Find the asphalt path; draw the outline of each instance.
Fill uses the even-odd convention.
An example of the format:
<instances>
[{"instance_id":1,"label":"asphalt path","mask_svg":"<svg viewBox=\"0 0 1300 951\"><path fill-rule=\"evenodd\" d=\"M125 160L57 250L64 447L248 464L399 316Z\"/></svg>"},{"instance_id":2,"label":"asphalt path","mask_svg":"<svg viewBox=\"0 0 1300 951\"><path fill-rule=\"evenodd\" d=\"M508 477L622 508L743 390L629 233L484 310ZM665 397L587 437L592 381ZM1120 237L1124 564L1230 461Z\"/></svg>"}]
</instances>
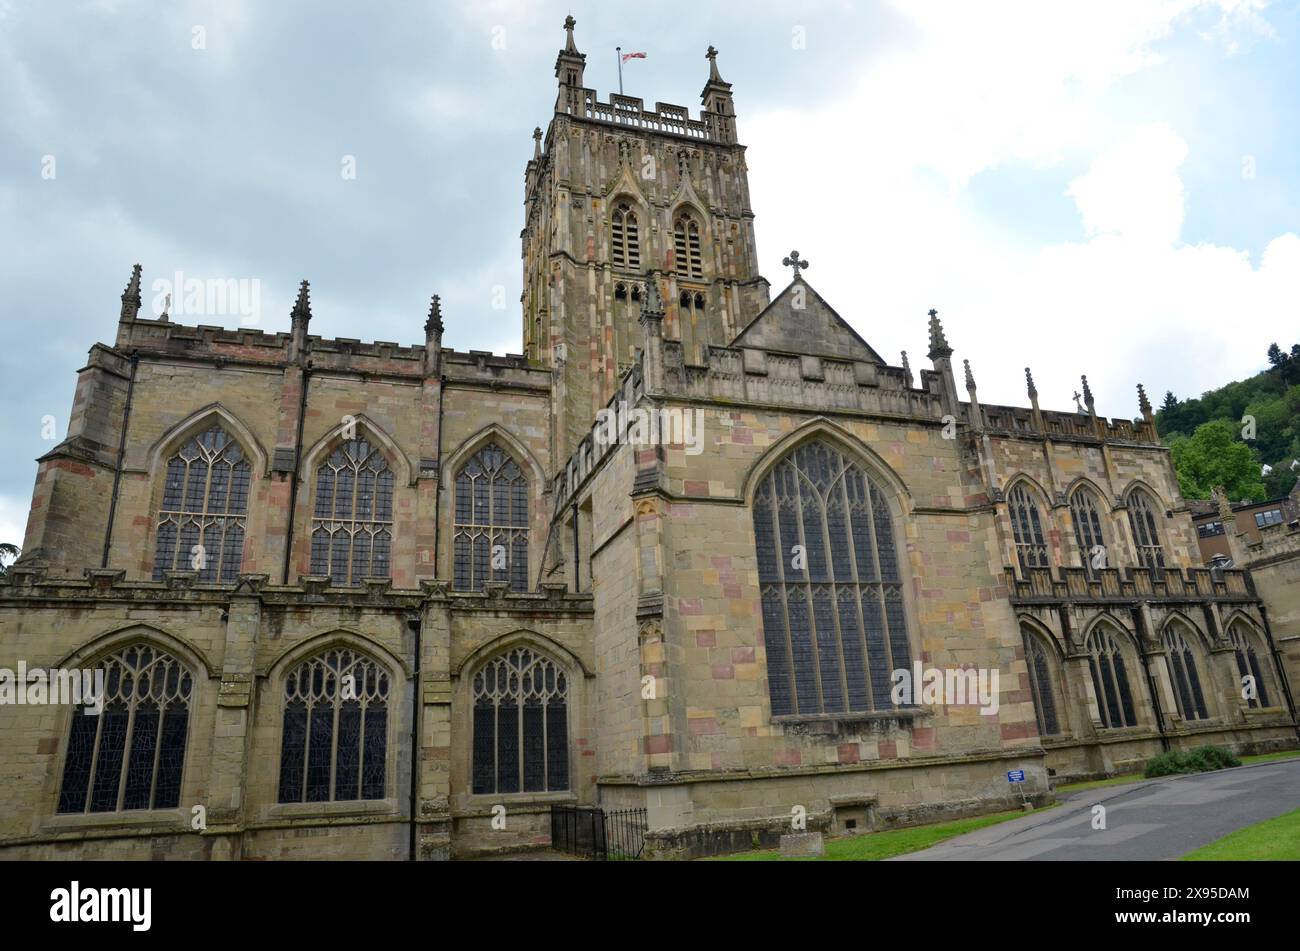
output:
<instances>
[{"instance_id":1,"label":"asphalt path","mask_svg":"<svg viewBox=\"0 0 1300 951\"><path fill-rule=\"evenodd\" d=\"M1172 860L1234 831L1300 808L1300 757L1244 767L1084 790L1060 797L1063 804L951 839L928 849L899 856L891 861L1015 860L1117 861L1134 860Z\"/></svg>"}]
</instances>

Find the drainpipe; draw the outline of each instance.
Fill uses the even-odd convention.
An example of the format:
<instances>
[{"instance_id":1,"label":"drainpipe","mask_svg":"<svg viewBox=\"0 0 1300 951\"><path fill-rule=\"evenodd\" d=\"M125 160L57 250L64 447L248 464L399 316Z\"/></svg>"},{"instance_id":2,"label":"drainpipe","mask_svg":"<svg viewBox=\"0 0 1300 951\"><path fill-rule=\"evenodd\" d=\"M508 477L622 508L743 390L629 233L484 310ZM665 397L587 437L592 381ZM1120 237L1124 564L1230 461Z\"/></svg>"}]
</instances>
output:
<instances>
[{"instance_id":1,"label":"drainpipe","mask_svg":"<svg viewBox=\"0 0 1300 951\"><path fill-rule=\"evenodd\" d=\"M131 354L131 367L120 438L116 461L108 516L102 555L101 567L106 569L109 565L110 551L120 484L133 398L133 391L136 379L139 359L137 351L133 350Z\"/></svg>"},{"instance_id":2,"label":"drainpipe","mask_svg":"<svg viewBox=\"0 0 1300 951\"><path fill-rule=\"evenodd\" d=\"M1158 688L1150 667L1149 656L1142 647L1147 641L1145 625L1140 606L1131 610L1135 628L1138 634L1138 643L1140 655L1148 686L1148 690L1151 697L1163 751L1168 752L1171 747L1166 731L1163 713L1159 697Z\"/></svg>"},{"instance_id":3,"label":"drainpipe","mask_svg":"<svg viewBox=\"0 0 1300 951\"><path fill-rule=\"evenodd\" d=\"M308 389L311 372L311 364L309 360L307 366L303 368L302 388L301 393L294 454L294 469L291 475L291 482L285 550L282 572L282 585L288 585L295 530L296 503L301 465L301 457Z\"/></svg>"}]
</instances>

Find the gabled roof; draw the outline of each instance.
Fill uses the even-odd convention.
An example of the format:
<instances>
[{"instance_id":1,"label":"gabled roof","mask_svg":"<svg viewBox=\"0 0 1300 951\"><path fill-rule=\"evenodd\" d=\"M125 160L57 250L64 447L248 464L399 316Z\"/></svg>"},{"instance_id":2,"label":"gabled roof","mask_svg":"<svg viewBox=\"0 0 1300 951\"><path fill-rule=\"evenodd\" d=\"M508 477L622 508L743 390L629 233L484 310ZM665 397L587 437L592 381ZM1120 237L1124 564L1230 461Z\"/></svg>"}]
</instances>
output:
<instances>
[{"instance_id":1,"label":"gabled roof","mask_svg":"<svg viewBox=\"0 0 1300 951\"><path fill-rule=\"evenodd\" d=\"M868 362L882 365L886 363L874 350L804 279L798 278L789 285L741 331L731 343L732 347L745 347Z\"/></svg>"}]
</instances>

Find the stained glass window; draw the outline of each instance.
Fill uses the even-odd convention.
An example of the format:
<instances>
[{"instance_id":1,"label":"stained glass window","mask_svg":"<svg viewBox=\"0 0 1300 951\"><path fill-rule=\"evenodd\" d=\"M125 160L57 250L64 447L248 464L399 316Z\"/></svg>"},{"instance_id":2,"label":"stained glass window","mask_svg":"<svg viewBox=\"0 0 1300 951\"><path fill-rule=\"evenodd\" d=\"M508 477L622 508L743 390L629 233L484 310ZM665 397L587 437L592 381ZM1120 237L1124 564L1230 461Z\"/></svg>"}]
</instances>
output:
<instances>
[{"instance_id":1,"label":"stained glass window","mask_svg":"<svg viewBox=\"0 0 1300 951\"><path fill-rule=\"evenodd\" d=\"M1102 528L1101 504L1095 492L1082 485L1070 497L1070 507L1075 536L1083 566L1090 577L1096 577L1097 569L1093 567L1094 558L1093 550L1099 546L1107 557L1098 567L1108 567L1109 563Z\"/></svg>"},{"instance_id":2,"label":"stained glass window","mask_svg":"<svg viewBox=\"0 0 1300 951\"><path fill-rule=\"evenodd\" d=\"M1239 688L1244 690L1245 678L1250 677L1254 685L1254 696L1246 696L1249 707L1266 707L1270 706L1266 674L1268 668L1267 655L1264 651L1257 652L1253 636L1239 623L1234 623L1229 630L1229 636L1234 648L1239 678ZM1265 657L1261 663L1261 653Z\"/></svg>"},{"instance_id":3,"label":"stained glass window","mask_svg":"<svg viewBox=\"0 0 1300 951\"><path fill-rule=\"evenodd\" d=\"M333 648L298 665L286 676L279 791L280 803L383 799L385 791L389 682L389 673L373 660L348 648Z\"/></svg>"},{"instance_id":4,"label":"stained glass window","mask_svg":"<svg viewBox=\"0 0 1300 951\"><path fill-rule=\"evenodd\" d=\"M1172 624L1164 629L1163 640L1169 651L1169 664L1177 706L1183 720L1205 719L1209 716L1192 650L1182 632Z\"/></svg>"},{"instance_id":5,"label":"stained glass window","mask_svg":"<svg viewBox=\"0 0 1300 951\"><path fill-rule=\"evenodd\" d=\"M1103 728L1134 727L1137 722L1124 657L1113 632L1104 626L1098 626L1086 641L1093 684Z\"/></svg>"},{"instance_id":6,"label":"stained glass window","mask_svg":"<svg viewBox=\"0 0 1300 951\"><path fill-rule=\"evenodd\" d=\"M1022 481L1014 487L1008 495L1008 504L1017 556L1022 572L1030 568L1041 568L1050 567L1040 511L1033 497Z\"/></svg>"},{"instance_id":7,"label":"stained glass window","mask_svg":"<svg viewBox=\"0 0 1300 951\"><path fill-rule=\"evenodd\" d=\"M1135 489L1128 496L1128 515L1137 549L1138 563L1159 575L1165 567L1165 560L1155 514L1158 507L1149 494L1141 489Z\"/></svg>"},{"instance_id":8,"label":"stained glass window","mask_svg":"<svg viewBox=\"0 0 1300 951\"><path fill-rule=\"evenodd\" d=\"M187 441L167 465L163 498L158 518L153 578L162 581L167 570L197 570L199 581L216 583L235 582L241 568L251 468L241 449L222 427L215 425Z\"/></svg>"},{"instance_id":9,"label":"stained glass window","mask_svg":"<svg viewBox=\"0 0 1300 951\"><path fill-rule=\"evenodd\" d=\"M771 470L757 489L753 510L770 697L774 716L892 709L890 675L893 669L910 667L911 658L893 523L885 494L860 466L826 443L815 441L799 446Z\"/></svg>"},{"instance_id":10,"label":"stained glass window","mask_svg":"<svg viewBox=\"0 0 1300 951\"><path fill-rule=\"evenodd\" d=\"M312 523L311 574L330 576L332 584L339 586L359 585L364 577L389 577L392 538L394 477L383 455L366 439L359 438L344 442L333 451L318 469L314 515Z\"/></svg>"},{"instance_id":11,"label":"stained glass window","mask_svg":"<svg viewBox=\"0 0 1300 951\"><path fill-rule=\"evenodd\" d=\"M1021 630L1035 711L1040 735L1048 736L1060 733L1054 695L1052 669L1048 656L1048 649L1039 637L1023 625Z\"/></svg>"},{"instance_id":12,"label":"stained glass window","mask_svg":"<svg viewBox=\"0 0 1300 951\"><path fill-rule=\"evenodd\" d=\"M102 707L98 714L86 714L84 705L74 710L58 805L58 813L98 812L174 808L179 804L193 681L190 673L175 657L146 643L139 643L112 653L95 667L104 671Z\"/></svg>"},{"instance_id":13,"label":"stained glass window","mask_svg":"<svg viewBox=\"0 0 1300 951\"><path fill-rule=\"evenodd\" d=\"M472 791L476 794L554 791L569 790L567 714L568 677L562 667L546 657L528 648L514 648L486 663L473 677Z\"/></svg>"},{"instance_id":14,"label":"stained glass window","mask_svg":"<svg viewBox=\"0 0 1300 951\"><path fill-rule=\"evenodd\" d=\"M478 451L457 474L455 486L454 563L454 587L458 590L482 590L486 581L507 581L512 591L527 591L529 587L528 551L529 531L528 482L519 464L494 441Z\"/></svg>"}]
</instances>

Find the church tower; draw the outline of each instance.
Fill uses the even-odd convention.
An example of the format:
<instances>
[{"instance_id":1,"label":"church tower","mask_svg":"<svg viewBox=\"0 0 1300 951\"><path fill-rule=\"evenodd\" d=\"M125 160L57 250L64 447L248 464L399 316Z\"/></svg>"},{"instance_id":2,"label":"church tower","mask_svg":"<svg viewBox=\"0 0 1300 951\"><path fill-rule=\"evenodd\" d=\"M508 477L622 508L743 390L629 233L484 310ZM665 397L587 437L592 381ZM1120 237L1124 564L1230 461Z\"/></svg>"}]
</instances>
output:
<instances>
[{"instance_id":1,"label":"church tower","mask_svg":"<svg viewBox=\"0 0 1300 951\"><path fill-rule=\"evenodd\" d=\"M553 458L562 463L575 448L633 360L640 341L638 320L649 274L657 273L665 306L664 337L681 340L686 364L706 364L708 345L727 345L769 301L769 288L758 269L744 148L737 140L731 85L721 79L713 46L706 52L709 68L700 120L691 119L687 108L660 102L648 110L640 99L611 93L606 103L584 85L585 55L576 48L573 17L565 18L566 41L556 60L555 73L559 85L554 114L545 135L534 130L534 154L526 169L526 219L522 234L524 347L528 358L553 370Z\"/></svg>"}]
</instances>

